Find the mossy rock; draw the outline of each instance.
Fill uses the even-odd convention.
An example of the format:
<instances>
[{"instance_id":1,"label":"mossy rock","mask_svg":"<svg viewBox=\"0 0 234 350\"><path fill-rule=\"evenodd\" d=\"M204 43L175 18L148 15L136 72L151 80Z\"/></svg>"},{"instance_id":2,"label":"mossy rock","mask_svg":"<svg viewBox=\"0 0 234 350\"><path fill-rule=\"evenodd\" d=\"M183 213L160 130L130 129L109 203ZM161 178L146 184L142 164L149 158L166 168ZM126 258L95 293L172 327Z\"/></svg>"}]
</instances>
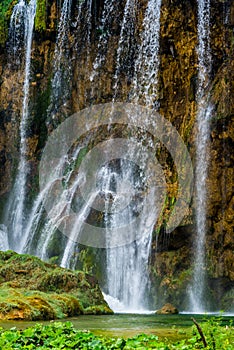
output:
<instances>
[{"instance_id":1,"label":"mossy rock","mask_svg":"<svg viewBox=\"0 0 234 350\"><path fill-rule=\"evenodd\" d=\"M96 278L81 271L74 271L62 268L54 264L49 264L42 261L38 258L27 254L18 254L12 251L0 252L0 319L5 319L46 320L75 316L82 314L109 314L113 313L105 301L103 297Z\"/></svg>"},{"instance_id":2,"label":"mossy rock","mask_svg":"<svg viewBox=\"0 0 234 350\"><path fill-rule=\"evenodd\" d=\"M82 307L77 298L70 295L63 294L59 295L55 294L50 294L37 291L28 291L24 289L15 290L11 288L5 289L0 289L0 319L17 320L48 320L80 315L83 311Z\"/></svg>"},{"instance_id":3,"label":"mossy rock","mask_svg":"<svg viewBox=\"0 0 234 350\"><path fill-rule=\"evenodd\" d=\"M99 305L97 306L92 306L88 307L84 310L84 314L89 315L95 314L98 315L109 314L113 314L113 312L108 306L104 305Z\"/></svg>"},{"instance_id":4,"label":"mossy rock","mask_svg":"<svg viewBox=\"0 0 234 350\"><path fill-rule=\"evenodd\" d=\"M171 304L169 303L166 304L160 309L156 311L156 314L163 315L174 314L178 314L179 312L177 308Z\"/></svg>"}]
</instances>

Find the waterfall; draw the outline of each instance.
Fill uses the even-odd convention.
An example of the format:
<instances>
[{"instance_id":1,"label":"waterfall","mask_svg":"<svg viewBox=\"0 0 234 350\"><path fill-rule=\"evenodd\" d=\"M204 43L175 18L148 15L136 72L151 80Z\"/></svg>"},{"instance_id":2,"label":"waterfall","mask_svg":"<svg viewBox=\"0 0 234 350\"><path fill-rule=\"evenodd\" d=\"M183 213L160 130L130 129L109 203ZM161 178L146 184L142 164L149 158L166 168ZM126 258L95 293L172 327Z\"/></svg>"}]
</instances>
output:
<instances>
[{"instance_id":1,"label":"waterfall","mask_svg":"<svg viewBox=\"0 0 234 350\"><path fill-rule=\"evenodd\" d=\"M113 102L115 102L117 95L119 91L119 87L121 78L124 79L120 75L124 75L125 79L129 80L132 75L132 66L134 62L134 55L135 47L134 36L135 32L136 12L136 0L127 0L124 10L124 14L122 23L121 27L120 38L118 44L116 63L116 68L115 73L113 79L114 85L113 83L114 95Z\"/></svg>"},{"instance_id":2,"label":"waterfall","mask_svg":"<svg viewBox=\"0 0 234 350\"><path fill-rule=\"evenodd\" d=\"M63 169L66 163L66 159L61 159L58 165L52 170L51 178L46 187L39 193L34 202L26 223L24 228L25 234L25 239L22 245L22 250L28 253L32 253L43 259L48 259L48 246L53 238L56 231L58 222L63 216L63 212L66 208L62 198L61 203L56 203L52 219L46 221L45 216L45 207L47 198L59 179L61 178ZM48 122L54 119L62 104L66 104L70 91L69 85L70 77L70 63L67 44L70 28L71 8L72 0L65 0L62 7L58 27L58 32L56 42L53 65L52 91L50 98L50 104L47 111ZM86 39L90 41L90 21L92 0L87 1L87 22L85 24L87 28ZM64 251L67 258L62 257L62 266L70 267L69 257L71 256L74 244L70 246L71 253L67 254L69 242ZM78 7L78 13L76 22L74 26L79 28L83 20L82 15L82 8L85 4L81 2ZM78 147L73 155L74 159L78 156L80 150ZM66 175L69 181L69 177L70 173Z\"/></svg>"},{"instance_id":3,"label":"waterfall","mask_svg":"<svg viewBox=\"0 0 234 350\"><path fill-rule=\"evenodd\" d=\"M29 170L27 159L27 153L28 149L27 142L27 127L29 115L29 97L31 58L31 52L33 32L35 14L36 12L36 0L31 0L28 4L25 0L20 0L14 7L10 23L10 32L12 35L12 43L10 39L10 46L13 45L12 49L15 55L17 49L15 40L21 36L19 31L23 30L25 55L24 60L24 75L23 96L20 127L20 152L17 173L15 181L6 209L6 214L5 221L7 224L11 247L17 251L21 252L24 239L24 225L26 218L26 209L25 205L26 197L26 183Z\"/></svg>"},{"instance_id":4,"label":"waterfall","mask_svg":"<svg viewBox=\"0 0 234 350\"><path fill-rule=\"evenodd\" d=\"M0 251L5 251L9 249L8 235L6 226L2 224L0 226Z\"/></svg>"},{"instance_id":5,"label":"waterfall","mask_svg":"<svg viewBox=\"0 0 234 350\"><path fill-rule=\"evenodd\" d=\"M205 291L206 283L206 253L205 249L207 228L206 221L207 191L207 187L206 183L209 160L208 145L210 134L210 122L212 114L212 106L209 104L206 89L209 83L209 78L211 67L210 38L210 0L198 0L198 7L198 78L197 101L197 124L196 147L195 189L196 199L195 203L196 205L196 240L194 246L194 267L192 283L189 289L190 305L190 311L195 312L202 312L207 311L206 295Z\"/></svg>"},{"instance_id":6,"label":"waterfall","mask_svg":"<svg viewBox=\"0 0 234 350\"><path fill-rule=\"evenodd\" d=\"M132 83L133 87L129 98L135 102L142 101L143 94L143 102L146 106L151 107L155 105L155 101L157 88L157 79L159 64L159 41L161 0L154 1L149 0L145 13L143 24L143 31L141 37L141 43L138 49L138 54L135 61L135 66L131 66L134 56L132 50L136 49L134 41L135 22L136 12L136 2L133 0L127 0L125 7L117 53L116 65L116 69L114 77L114 102L117 96L123 75L128 79L133 79ZM139 237L140 232L140 238L134 239L132 243L114 248L107 249L106 256L106 280L105 297L114 311L121 312L138 312L141 310L147 310L148 306L147 294L149 287L148 264L151 248L151 243L153 226L148 227L142 220L137 228L138 233L133 232L129 232L129 235ZM105 169L104 184L105 191L114 191L111 189L113 178L117 186L114 192L123 192L128 193L129 189L129 183L134 184L135 180L132 165L123 161L120 165L119 173L114 172L109 168ZM113 235L112 228L134 219L134 209L129 205L123 215L109 215L107 210L106 219L108 228L109 240ZM153 197L151 203L144 203L143 210L145 213L145 219L149 216L153 206ZM134 159L135 155L130 151L129 158ZM134 114L130 118L135 126ZM107 207L115 205L107 201ZM124 179L128 179L124 188L125 183ZM147 167L147 160L144 166Z\"/></svg>"},{"instance_id":7,"label":"waterfall","mask_svg":"<svg viewBox=\"0 0 234 350\"><path fill-rule=\"evenodd\" d=\"M53 76L51 84L52 88L50 99L50 105L48 109L48 113L49 117L58 111L60 106L64 104L68 100L70 90L69 87L71 63L69 57L68 45L69 41L68 36L70 28L70 22L71 8L72 0L64 0L62 8L58 27L58 31L55 49L53 63ZM54 118L54 115L51 116Z\"/></svg>"},{"instance_id":8,"label":"waterfall","mask_svg":"<svg viewBox=\"0 0 234 350\"><path fill-rule=\"evenodd\" d=\"M133 241L125 245L110 248L106 250L106 262L107 266L106 277L107 281L105 291L111 307L118 312L124 311L127 312L137 312L148 309L147 296L147 288L149 287L148 262L151 246L151 237L153 225L147 226L145 221L149 215L149 209L154 216L155 214L152 209L154 205L154 192L149 202L140 203L135 198L134 206L128 205L124 210L115 212L118 200L118 195L129 193L131 186L137 192L147 179L138 178L139 174L134 174L134 166L123 160L120 160L119 169L111 169L110 165L104 168L102 179L102 190L107 194L106 205L105 220L107 227L107 246L112 246L112 242L116 240L114 228L126 225L129 237L133 237ZM129 225L135 218L137 210L139 210L139 205L143 211L142 219L137 228ZM119 310L118 305L121 307ZM138 232L135 232L136 228Z\"/></svg>"},{"instance_id":9,"label":"waterfall","mask_svg":"<svg viewBox=\"0 0 234 350\"><path fill-rule=\"evenodd\" d=\"M146 223L148 216L156 217L156 213L150 209L154 207L155 194L151 193L150 201L142 203L138 201L132 206L128 206L117 214L110 214L109 210L117 204L120 193L129 193L129 184L136 188L144 185L138 178L131 162L120 161L118 172L109 163L102 170L99 180L100 186L99 191L106 193L104 220L107 230L107 245L113 246L112 241L116 228L135 219L136 214L140 207L144 213L135 233L133 228L129 235L137 238L127 245L106 249L106 262L107 282L104 288L110 297L119 300L119 304L124 306L125 310L132 311L144 310L148 307L146 297L149 285L148 262L151 246L151 237L153 226ZM24 252L32 253L46 260L49 258L49 248L60 226L66 223L66 218L72 210L77 199L77 193L84 174L74 175L74 168L69 162L74 165L81 149L77 147L69 157L61 159L51 171L50 179L36 198L24 229L26 238L21 245ZM141 83L141 89L147 79L151 79L150 84L156 88L157 80L159 42L160 16L161 1L154 2L150 0L147 7L144 20L144 29L141 39L137 61L132 60L136 46L134 36L135 32L136 6L135 0L127 0L125 6L117 52L116 68L113 87L116 95L123 74L128 78L135 76L134 84ZM61 11L54 57L54 72L52 80L52 91L50 105L48 109L48 116L53 118L54 113L56 114L61 104L66 102L69 94L68 82L69 78L69 64L67 60L67 44L71 11L71 0L65 0ZM77 238L83 228L83 223L88 217L93 204L99 192L91 192L86 202L79 200L77 205L76 216L69 237L62 244L59 262L61 266L70 268L74 266L73 257L77 247ZM98 44L98 49L91 76L91 82L101 71L105 60L110 34L109 30L112 22L115 8L113 1L105 1L100 28L101 33ZM45 209L48 197L57 187L61 179L65 185L65 189L61 195L54 203L52 210L49 214L49 218L45 219ZM76 27L80 27L82 4L80 4ZM87 19L90 21L92 0L88 2ZM153 106L147 99L148 90L144 90L145 105ZM90 40L90 22L87 30L87 41ZM133 150L129 150L129 160L134 158ZM154 69L154 75L150 76L150 69ZM138 69L145 69L140 76ZM135 124L134 116L131 116L132 124ZM146 34L150 30L150 41ZM143 166L147 167L147 156ZM69 167L70 172L63 172ZM112 188L114 180L116 188ZM136 89L135 96L140 92ZM115 197L114 203L111 198Z\"/></svg>"},{"instance_id":10,"label":"waterfall","mask_svg":"<svg viewBox=\"0 0 234 350\"><path fill-rule=\"evenodd\" d=\"M97 76L105 61L107 51L108 47L108 42L111 34L110 33L111 20L114 18L116 12L116 8L115 7L116 1L112 0L105 0L104 3L104 7L102 16L101 20L101 24L99 28L100 35L98 43L98 49L96 57L93 65L93 69L90 76L90 80L92 83Z\"/></svg>"},{"instance_id":11,"label":"waterfall","mask_svg":"<svg viewBox=\"0 0 234 350\"><path fill-rule=\"evenodd\" d=\"M159 46L160 26L161 4L161 0L149 0L144 18L143 25L144 29L141 36L141 44L139 50L138 56L135 65L135 71L133 83L133 88L130 94L130 99L137 103L144 103L148 107L157 107L157 100L158 78L158 72L160 60L159 59Z\"/></svg>"},{"instance_id":12,"label":"waterfall","mask_svg":"<svg viewBox=\"0 0 234 350\"><path fill-rule=\"evenodd\" d=\"M151 246L151 238L153 225L148 226L145 222L150 212L154 215L152 208L154 208L154 195L153 193L150 202L142 202L135 198L133 206L129 204L122 210L118 210L118 202L121 196L131 195L131 188L135 192L139 192L147 181L143 174L145 169L141 169L141 173L136 172L133 164L125 159L115 160L115 164L106 164L103 168L99 179L101 190L105 195L105 216L107 248L106 251L106 284L104 288L106 301L107 300L111 308L116 312L139 312L148 308L147 291L149 287L148 262ZM128 232L128 238L132 237L131 242L124 245L115 246L117 231L115 229L126 226L125 230ZM133 222L139 209L143 210L142 219L139 223L138 227L132 226L129 223ZM131 159L136 158L135 149L129 149L126 158ZM147 160L143 166L147 168Z\"/></svg>"},{"instance_id":13,"label":"waterfall","mask_svg":"<svg viewBox=\"0 0 234 350\"><path fill-rule=\"evenodd\" d=\"M58 27L58 31L53 61L53 76L51 84L52 89L50 99L50 104L48 110L48 122L50 123L52 119L60 118L59 113L63 112L67 115L66 106L67 108L67 103L71 95L72 69L72 63L74 59L74 53L76 50L78 54L85 42L87 49L87 61L89 60L90 52L91 34L92 20L91 22L92 10L92 0L82 1L78 2L77 7L77 17L75 21L72 21L71 17L72 13L72 0L64 0L60 16ZM82 43L77 37L77 40L73 45L69 40L71 28L75 28L78 35L82 32ZM71 46L73 50L73 55L71 58ZM56 119L55 122L55 127L56 126Z\"/></svg>"},{"instance_id":14,"label":"waterfall","mask_svg":"<svg viewBox=\"0 0 234 350\"><path fill-rule=\"evenodd\" d=\"M95 192L90 194L88 199L87 201L82 207L78 214L74 224L66 246L64 251L60 265L63 267L67 267L67 268L71 266L71 261L72 255L74 252L76 244L79 234L81 231L83 222L86 220L90 212L90 208L91 208L98 193L96 192Z\"/></svg>"}]
</instances>

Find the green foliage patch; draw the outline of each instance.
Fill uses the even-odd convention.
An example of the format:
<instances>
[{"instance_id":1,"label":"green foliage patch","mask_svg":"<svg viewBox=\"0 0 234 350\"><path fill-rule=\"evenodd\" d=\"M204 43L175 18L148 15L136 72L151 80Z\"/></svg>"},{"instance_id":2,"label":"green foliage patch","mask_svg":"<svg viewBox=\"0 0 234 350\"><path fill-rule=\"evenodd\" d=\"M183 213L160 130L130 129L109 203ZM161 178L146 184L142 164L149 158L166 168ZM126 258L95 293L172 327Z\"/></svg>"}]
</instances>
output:
<instances>
[{"instance_id":1,"label":"green foliage patch","mask_svg":"<svg viewBox=\"0 0 234 350\"><path fill-rule=\"evenodd\" d=\"M113 338L95 335L91 332L87 331L82 331L75 329L71 322L54 322L48 325L37 324L33 327L28 328L24 330L17 330L15 327L10 330L0 330L0 349L10 350L11 349L37 349L41 350L46 349L74 349L99 350L118 349L131 350L136 349L140 350L149 349L171 350L175 349L179 350L202 349L204 348L199 335L195 328L192 329L192 335L187 339L172 343L168 340L159 340L159 336L142 334L127 339L121 338ZM220 325L220 320L214 319L203 324L202 325L208 344L206 350L232 350L233 338L233 328L230 324L227 328Z\"/></svg>"},{"instance_id":2,"label":"green foliage patch","mask_svg":"<svg viewBox=\"0 0 234 350\"><path fill-rule=\"evenodd\" d=\"M8 24L11 14L14 4L15 6L16 0L1 0L0 5L0 45L4 45L6 41L8 33Z\"/></svg>"},{"instance_id":3,"label":"green foliage patch","mask_svg":"<svg viewBox=\"0 0 234 350\"><path fill-rule=\"evenodd\" d=\"M37 6L35 20L35 30L40 31L45 31L46 29L47 10L47 5L46 7L47 0L37 0Z\"/></svg>"},{"instance_id":4,"label":"green foliage patch","mask_svg":"<svg viewBox=\"0 0 234 350\"><path fill-rule=\"evenodd\" d=\"M16 4L18 0L1 0L0 3L0 45L3 46L5 45L7 39L9 23L13 8ZM37 0L37 4L35 20L35 30L40 32L46 30L47 10L47 0Z\"/></svg>"},{"instance_id":5,"label":"green foliage patch","mask_svg":"<svg viewBox=\"0 0 234 350\"><path fill-rule=\"evenodd\" d=\"M96 278L81 271L73 271L59 267L55 265L43 262L39 258L26 254L18 254L12 251L0 252L0 319L7 319L47 320L88 313L89 314L108 314L112 313L108 306L104 300Z\"/></svg>"}]
</instances>

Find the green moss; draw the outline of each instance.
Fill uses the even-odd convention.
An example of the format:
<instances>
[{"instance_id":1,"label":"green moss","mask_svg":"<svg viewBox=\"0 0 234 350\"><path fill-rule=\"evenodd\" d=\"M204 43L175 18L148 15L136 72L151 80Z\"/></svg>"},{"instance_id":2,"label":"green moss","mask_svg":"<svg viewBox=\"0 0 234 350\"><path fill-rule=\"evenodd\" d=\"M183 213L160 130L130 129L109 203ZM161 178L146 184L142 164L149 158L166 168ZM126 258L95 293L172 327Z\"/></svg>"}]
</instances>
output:
<instances>
[{"instance_id":1,"label":"green moss","mask_svg":"<svg viewBox=\"0 0 234 350\"><path fill-rule=\"evenodd\" d=\"M112 310L110 310L110 308L106 305L100 305L96 306L92 306L88 307L84 310L84 314L88 315L91 314L101 315L106 314L111 314L111 313L113 314Z\"/></svg>"},{"instance_id":2,"label":"green moss","mask_svg":"<svg viewBox=\"0 0 234 350\"><path fill-rule=\"evenodd\" d=\"M55 293L50 294L37 291L27 291L26 289L22 289L16 290L12 288L5 289L0 289L0 318L10 319L41 320L48 320L56 318L62 318L70 316L76 316L84 312L80 304L78 299L73 296L64 293L59 295Z\"/></svg>"},{"instance_id":3,"label":"green moss","mask_svg":"<svg viewBox=\"0 0 234 350\"><path fill-rule=\"evenodd\" d=\"M104 300L96 278L81 271L72 271L42 261L38 258L27 254L18 254L12 251L6 252L0 252L0 318L11 319L18 319L37 320L42 319L46 320L71 316L75 316L86 312L96 314L105 313L112 313L108 306Z\"/></svg>"},{"instance_id":4,"label":"green moss","mask_svg":"<svg viewBox=\"0 0 234 350\"><path fill-rule=\"evenodd\" d=\"M78 282L76 274L72 272L68 271L64 271L60 268L58 267L53 270L48 272L42 277L38 287L41 290L50 291L54 291L59 290L68 291L77 287Z\"/></svg>"},{"instance_id":5,"label":"green moss","mask_svg":"<svg viewBox=\"0 0 234 350\"><path fill-rule=\"evenodd\" d=\"M7 39L8 34L8 30L9 22L13 7L15 4L17 0L1 0L0 7L0 45L3 46L4 46Z\"/></svg>"},{"instance_id":6,"label":"green moss","mask_svg":"<svg viewBox=\"0 0 234 350\"><path fill-rule=\"evenodd\" d=\"M38 31L44 31L46 30L46 26L47 12L46 0L37 0L37 6L35 20L35 30Z\"/></svg>"},{"instance_id":7,"label":"green moss","mask_svg":"<svg viewBox=\"0 0 234 350\"><path fill-rule=\"evenodd\" d=\"M3 46L5 45L8 35L8 33L9 23L12 12L14 6L17 2L17 0L1 0L0 5L0 45ZM37 5L35 21L35 30L40 31L44 31L46 30L47 8L47 0L37 0Z\"/></svg>"}]
</instances>

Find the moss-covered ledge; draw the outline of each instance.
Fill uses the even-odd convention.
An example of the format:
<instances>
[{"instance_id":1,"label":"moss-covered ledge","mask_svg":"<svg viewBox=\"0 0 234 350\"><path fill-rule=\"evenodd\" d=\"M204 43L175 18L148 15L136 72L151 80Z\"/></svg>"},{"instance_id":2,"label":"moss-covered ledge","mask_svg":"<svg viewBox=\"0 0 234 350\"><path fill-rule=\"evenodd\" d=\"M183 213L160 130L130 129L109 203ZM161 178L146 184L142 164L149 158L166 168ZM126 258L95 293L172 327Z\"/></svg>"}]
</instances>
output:
<instances>
[{"instance_id":1,"label":"moss-covered ledge","mask_svg":"<svg viewBox=\"0 0 234 350\"><path fill-rule=\"evenodd\" d=\"M73 271L62 268L52 264L45 263L36 257L25 254L18 254L12 251L0 252L0 319L29 320L48 320L80 315L81 314L109 314L113 313L105 301L103 297L96 278L81 271Z\"/></svg>"}]
</instances>

